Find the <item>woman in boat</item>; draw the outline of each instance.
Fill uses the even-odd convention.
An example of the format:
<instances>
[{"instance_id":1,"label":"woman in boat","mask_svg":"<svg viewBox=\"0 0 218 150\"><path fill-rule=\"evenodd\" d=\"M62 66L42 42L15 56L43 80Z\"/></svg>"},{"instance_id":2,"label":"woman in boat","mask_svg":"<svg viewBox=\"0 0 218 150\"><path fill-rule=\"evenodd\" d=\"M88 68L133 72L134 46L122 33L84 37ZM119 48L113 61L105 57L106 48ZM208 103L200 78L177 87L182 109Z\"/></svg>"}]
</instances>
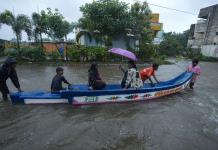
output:
<instances>
[{"instance_id":1,"label":"woman in boat","mask_svg":"<svg viewBox=\"0 0 218 150\"><path fill-rule=\"evenodd\" d=\"M122 67L121 65L120 68L123 73L124 71L124 76L121 83L121 88L126 88L124 89L133 88L139 88L143 87L143 83L140 76L139 71L138 73L136 65L134 61L130 60L128 63L128 68L129 68L126 72Z\"/></svg>"},{"instance_id":2,"label":"woman in boat","mask_svg":"<svg viewBox=\"0 0 218 150\"><path fill-rule=\"evenodd\" d=\"M88 81L89 89L92 90L92 89L95 90L100 90L104 88L105 88L106 84L103 80L102 82L102 79L99 73L98 68L98 64L95 62L93 62L90 67L88 71Z\"/></svg>"}]
</instances>

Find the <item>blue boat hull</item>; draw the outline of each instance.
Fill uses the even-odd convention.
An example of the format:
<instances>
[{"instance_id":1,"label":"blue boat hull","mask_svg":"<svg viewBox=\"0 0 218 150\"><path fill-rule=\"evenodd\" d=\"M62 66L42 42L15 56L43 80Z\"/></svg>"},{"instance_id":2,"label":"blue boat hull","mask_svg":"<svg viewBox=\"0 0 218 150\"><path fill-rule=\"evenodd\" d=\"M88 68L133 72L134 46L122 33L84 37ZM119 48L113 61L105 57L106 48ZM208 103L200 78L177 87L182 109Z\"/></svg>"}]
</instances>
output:
<instances>
[{"instance_id":1,"label":"blue boat hull","mask_svg":"<svg viewBox=\"0 0 218 150\"><path fill-rule=\"evenodd\" d=\"M192 73L185 72L173 79L165 82L161 82L152 87L148 84L145 84L143 88L137 89L121 89L119 84L113 84L107 85L105 89L101 90L88 90L88 85L75 85L71 86L68 90L65 90L58 92L53 93L45 91L38 91L26 92L18 93L18 92L10 94L11 100L14 105L18 103L23 104L48 104L68 103L74 105L84 105L104 103L119 103L124 102L139 101L151 99L180 92L182 90L187 86L190 81L192 77Z\"/></svg>"}]
</instances>

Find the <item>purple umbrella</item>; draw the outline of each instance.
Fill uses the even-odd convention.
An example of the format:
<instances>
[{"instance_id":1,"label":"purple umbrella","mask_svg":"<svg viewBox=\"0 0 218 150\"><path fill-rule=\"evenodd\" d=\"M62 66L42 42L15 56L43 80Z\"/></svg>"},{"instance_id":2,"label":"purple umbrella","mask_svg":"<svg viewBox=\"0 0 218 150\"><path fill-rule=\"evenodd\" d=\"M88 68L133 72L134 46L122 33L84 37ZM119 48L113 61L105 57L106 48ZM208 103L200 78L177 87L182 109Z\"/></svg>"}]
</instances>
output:
<instances>
[{"instance_id":1,"label":"purple umbrella","mask_svg":"<svg viewBox=\"0 0 218 150\"><path fill-rule=\"evenodd\" d=\"M134 53L130 52L130 51L119 48L113 48L109 50L110 53L117 54L125 57L130 59L134 61L137 61L137 59Z\"/></svg>"}]
</instances>

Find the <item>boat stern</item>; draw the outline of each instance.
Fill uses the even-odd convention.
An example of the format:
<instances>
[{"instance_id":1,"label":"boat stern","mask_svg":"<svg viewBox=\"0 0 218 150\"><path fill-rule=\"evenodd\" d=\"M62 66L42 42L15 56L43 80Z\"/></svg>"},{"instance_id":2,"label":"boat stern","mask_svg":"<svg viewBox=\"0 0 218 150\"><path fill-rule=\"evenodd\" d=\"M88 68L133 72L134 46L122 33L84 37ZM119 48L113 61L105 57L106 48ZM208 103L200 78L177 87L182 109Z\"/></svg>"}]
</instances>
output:
<instances>
[{"instance_id":1,"label":"boat stern","mask_svg":"<svg viewBox=\"0 0 218 150\"><path fill-rule=\"evenodd\" d=\"M20 93L16 92L17 93L11 93L10 96L12 104L24 104L24 99L20 97Z\"/></svg>"}]
</instances>

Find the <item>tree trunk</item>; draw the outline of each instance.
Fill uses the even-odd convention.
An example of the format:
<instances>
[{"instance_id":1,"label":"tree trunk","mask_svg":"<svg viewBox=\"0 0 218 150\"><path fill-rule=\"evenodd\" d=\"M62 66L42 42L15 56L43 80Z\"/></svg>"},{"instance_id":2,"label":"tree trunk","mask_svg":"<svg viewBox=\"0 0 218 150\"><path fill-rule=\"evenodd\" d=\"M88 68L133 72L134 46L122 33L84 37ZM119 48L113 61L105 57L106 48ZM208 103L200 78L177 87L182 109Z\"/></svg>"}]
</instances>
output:
<instances>
[{"instance_id":1,"label":"tree trunk","mask_svg":"<svg viewBox=\"0 0 218 150\"><path fill-rule=\"evenodd\" d=\"M68 61L68 54L67 41L67 35L65 35L66 48L66 61Z\"/></svg>"},{"instance_id":2,"label":"tree trunk","mask_svg":"<svg viewBox=\"0 0 218 150\"><path fill-rule=\"evenodd\" d=\"M17 41L17 45L18 57L19 59L21 56L20 45L20 41L19 36L20 35L16 34Z\"/></svg>"},{"instance_id":3,"label":"tree trunk","mask_svg":"<svg viewBox=\"0 0 218 150\"><path fill-rule=\"evenodd\" d=\"M40 41L41 47L43 50L43 44L42 35L40 31Z\"/></svg>"},{"instance_id":4,"label":"tree trunk","mask_svg":"<svg viewBox=\"0 0 218 150\"><path fill-rule=\"evenodd\" d=\"M16 34L17 42L17 49L19 50L20 49L19 36L20 35Z\"/></svg>"}]
</instances>

